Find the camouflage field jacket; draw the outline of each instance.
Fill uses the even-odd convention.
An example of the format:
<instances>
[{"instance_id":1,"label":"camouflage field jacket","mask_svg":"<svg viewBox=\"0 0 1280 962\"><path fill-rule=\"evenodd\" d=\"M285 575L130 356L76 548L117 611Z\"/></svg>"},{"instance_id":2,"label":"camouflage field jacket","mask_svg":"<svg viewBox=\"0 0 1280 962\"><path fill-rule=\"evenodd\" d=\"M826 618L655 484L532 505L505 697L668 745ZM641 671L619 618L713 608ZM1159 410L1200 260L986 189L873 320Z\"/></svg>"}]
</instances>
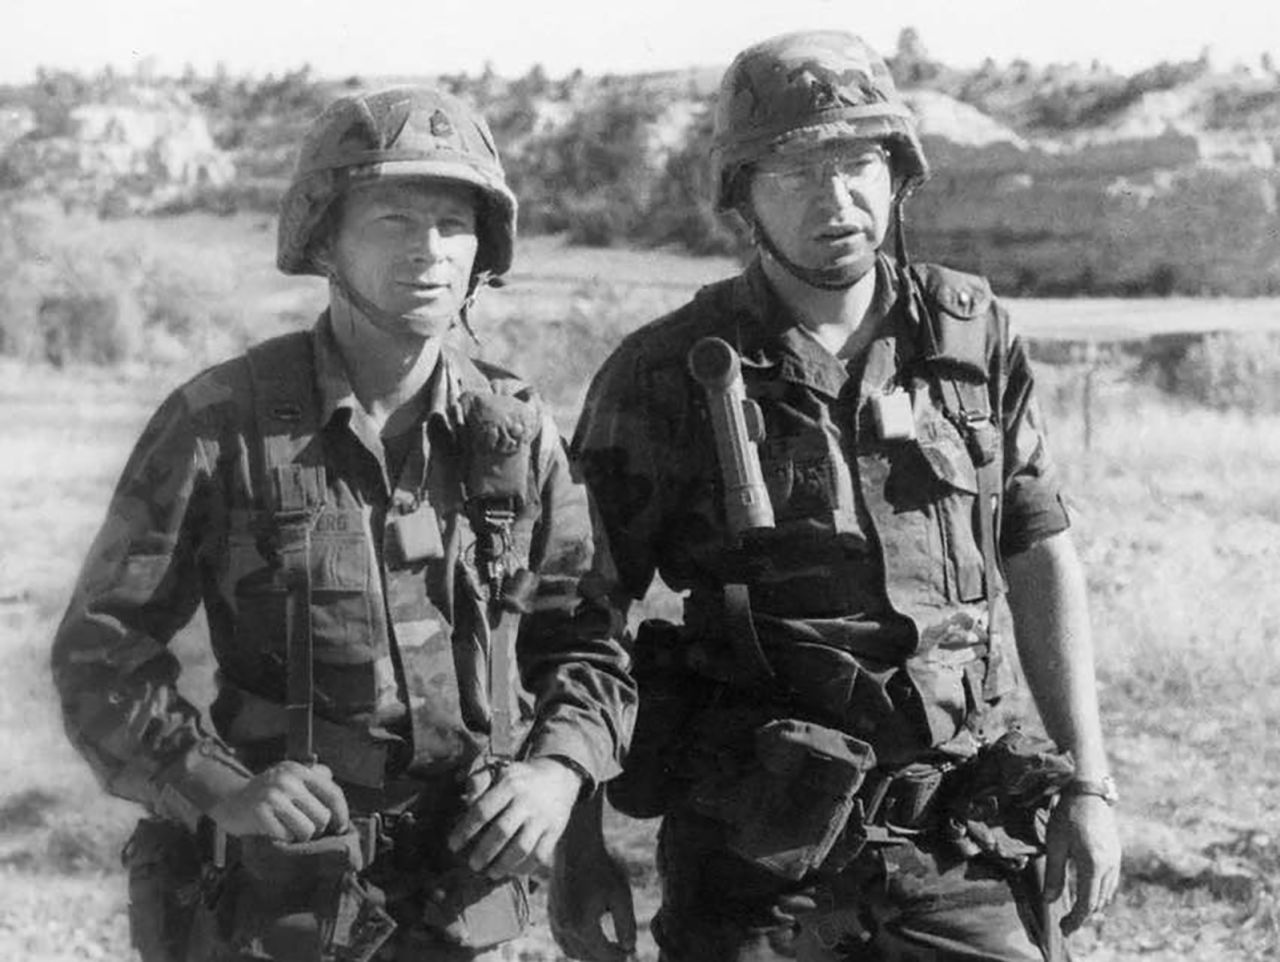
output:
<instances>
[{"instance_id":1,"label":"camouflage field jacket","mask_svg":"<svg viewBox=\"0 0 1280 962\"><path fill-rule=\"evenodd\" d=\"M609 637L609 612L579 600L578 581L592 561L586 491L572 480L555 424L521 382L446 347L423 395L424 420L397 445L385 444L355 399L325 315L310 335L319 422L323 506L311 531L316 735L320 757L342 781L370 787L411 762L431 763L420 735L444 744L474 743L489 723L482 655L472 659L482 609L474 538L461 500L459 403L466 391L491 391L525 399L536 414L527 494L515 527L517 562L537 578L515 645L526 700L527 754L565 758L597 781L617 773L636 700L623 649ZM208 370L173 393L153 417L130 457L54 642L53 667L69 735L109 790L189 823L247 778L249 769L281 757L286 667L284 633L273 596L255 587L270 570L254 499L256 436L248 366L243 356ZM180 664L166 646L203 602L218 670L219 694L212 708L213 732L176 686ZM405 564L389 546L389 510L406 483L433 508L440 533L438 558ZM414 724L420 711L429 713L428 726Z\"/></svg>"},{"instance_id":2,"label":"camouflage field jacket","mask_svg":"<svg viewBox=\"0 0 1280 962\"><path fill-rule=\"evenodd\" d=\"M938 744L955 735L975 697L994 697L1012 678L983 676L1004 661L988 650L987 579L1003 590L1000 572L983 570L975 468L941 394L951 386L919 366L918 336L906 310L900 272L883 256L876 265L878 334L867 349L848 362L835 358L791 318L756 263L740 276L704 288L691 302L625 338L592 383L570 451L592 494L599 545L592 590L622 611L645 594L656 572L670 588L687 592L684 622L710 634L724 631L723 590L726 583L746 584L759 641L793 691L846 686L862 707L854 728L866 736L877 723L865 710L873 701L892 711L886 685L904 666L924 703L929 743ZM1009 319L982 278L925 265L917 268L927 303L976 335L978 372L995 413L1000 555L1007 556L1069 526L1033 393L1032 372L1021 340L1009 333ZM740 353L746 395L760 406L766 432L758 451L777 524L736 546L726 534L715 446L702 390L687 371L688 349L707 334L723 338ZM893 389L910 392L916 437L884 441L872 428L871 400ZM857 680L827 672L832 649L850 655L860 667Z\"/></svg>"}]
</instances>

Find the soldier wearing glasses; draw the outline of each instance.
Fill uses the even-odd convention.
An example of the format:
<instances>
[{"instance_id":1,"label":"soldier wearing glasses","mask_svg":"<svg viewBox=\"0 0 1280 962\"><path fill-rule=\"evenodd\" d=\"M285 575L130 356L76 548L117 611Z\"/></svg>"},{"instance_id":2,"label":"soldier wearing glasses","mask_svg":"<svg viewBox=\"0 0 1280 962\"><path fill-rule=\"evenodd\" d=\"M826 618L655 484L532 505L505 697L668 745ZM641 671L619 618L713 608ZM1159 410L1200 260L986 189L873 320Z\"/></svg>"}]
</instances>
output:
<instances>
[{"instance_id":1,"label":"soldier wearing glasses","mask_svg":"<svg viewBox=\"0 0 1280 962\"><path fill-rule=\"evenodd\" d=\"M719 208L738 212L752 229L757 256L741 275L701 290L690 303L627 337L594 379L571 449L597 511L596 591L624 614L658 576L685 596L682 624L645 621L634 640L641 713L624 774L610 786L610 800L634 816L663 818L657 859L664 895L652 929L667 962L782 959L1064 959L1063 936L1106 905L1118 886L1119 849L1096 697L1085 585L1041 419L1026 351L984 278L908 259L902 228L903 203L930 173L914 123L882 59L856 37L835 31L777 36L742 51L724 76L717 105L714 152ZM563 945L578 958L615 958L631 929L629 905L598 845L582 832L553 884L553 923ZM1007 599L1024 676L1049 738L1023 730L1009 704L1018 682L997 614ZM610 942L599 923L609 912L623 938Z\"/></svg>"}]
</instances>

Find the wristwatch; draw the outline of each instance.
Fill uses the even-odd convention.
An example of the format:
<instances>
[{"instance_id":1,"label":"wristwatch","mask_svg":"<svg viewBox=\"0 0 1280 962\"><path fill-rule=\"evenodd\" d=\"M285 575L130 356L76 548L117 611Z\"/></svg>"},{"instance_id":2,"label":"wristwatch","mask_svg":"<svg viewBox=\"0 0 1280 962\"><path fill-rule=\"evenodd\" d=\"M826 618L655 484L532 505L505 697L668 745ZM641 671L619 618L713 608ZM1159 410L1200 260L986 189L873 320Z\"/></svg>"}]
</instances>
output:
<instances>
[{"instance_id":1,"label":"wristwatch","mask_svg":"<svg viewBox=\"0 0 1280 962\"><path fill-rule=\"evenodd\" d=\"M1065 785L1062 791L1063 796L1093 795L1103 799L1108 805L1113 806L1119 801L1119 795L1116 783L1112 776L1107 775L1098 780L1080 779L1075 779Z\"/></svg>"}]
</instances>

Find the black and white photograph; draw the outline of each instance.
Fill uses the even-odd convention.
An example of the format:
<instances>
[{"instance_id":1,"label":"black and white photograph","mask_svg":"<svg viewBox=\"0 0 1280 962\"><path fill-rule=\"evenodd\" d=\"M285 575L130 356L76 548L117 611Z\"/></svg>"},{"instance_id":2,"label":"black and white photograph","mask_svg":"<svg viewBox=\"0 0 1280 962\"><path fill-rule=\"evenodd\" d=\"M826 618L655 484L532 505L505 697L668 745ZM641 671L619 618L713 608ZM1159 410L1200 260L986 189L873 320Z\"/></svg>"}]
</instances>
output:
<instances>
[{"instance_id":1,"label":"black and white photograph","mask_svg":"<svg viewBox=\"0 0 1280 962\"><path fill-rule=\"evenodd\" d=\"M1280 6L1270 3L755 0L352 5L313 1L10 0L0 38L0 960L44 962L1263 962L1280 959L1280 60Z\"/></svg>"}]
</instances>

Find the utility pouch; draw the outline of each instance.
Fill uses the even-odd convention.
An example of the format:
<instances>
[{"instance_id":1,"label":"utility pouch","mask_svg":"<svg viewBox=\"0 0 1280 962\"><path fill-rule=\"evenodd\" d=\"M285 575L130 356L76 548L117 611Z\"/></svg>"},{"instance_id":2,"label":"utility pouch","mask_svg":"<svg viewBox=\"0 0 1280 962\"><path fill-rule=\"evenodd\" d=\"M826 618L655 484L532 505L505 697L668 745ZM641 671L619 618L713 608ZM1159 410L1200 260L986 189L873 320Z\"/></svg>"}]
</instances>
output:
<instances>
[{"instance_id":1,"label":"utility pouch","mask_svg":"<svg viewBox=\"0 0 1280 962\"><path fill-rule=\"evenodd\" d=\"M871 745L837 730L801 720L781 719L762 725L754 732L754 756L746 774L737 776L714 775L695 786L690 801L694 809L724 822L729 829L728 847L738 855L783 878L796 880L821 866L847 824L855 804L854 796L876 762Z\"/></svg>"},{"instance_id":2,"label":"utility pouch","mask_svg":"<svg viewBox=\"0 0 1280 962\"><path fill-rule=\"evenodd\" d=\"M681 788L681 739L687 733L688 723L707 696L708 682L686 668L687 644L678 625L655 619L643 622L637 631L633 671L640 694L636 724L623 773L606 783L607 798L613 807L630 817L643 819L657 817L667 812L678 796Z\"/></svg>"},{"instance_id":3,"label":"utility pouch","mask_svg":"<svg viewBox=\"0 0 1280 962\"><path fill-rule=\"evenodd\" d=\"M511 499L518 509L527 494L532 443L540 427L536 408L519 398L494 394L466 393L461 398L467 453L465 489L468 498L489 501Z\"/></svg>"},{"instance_id":4,"label":"utility pouch","mask_svg":"<svg viewBox=\"0 0 1280 962\"><path fill-rule=\"evenodd\" d=\"M1059 751L1052 741L1014 728L990 745L983 746L976 757L958 770L954 789L949 791L948 820L944 831L960 855L970 858L981 857L1015 871L1021 871L1044 850L1045 832L1052 801L1074 774L1074 764L1069 754Z\"/></svg>"},{"instance_id":5,"label":"utility pouch","mask_svg":"<svg viewBox=\"0 0 1280 962\"><path fill-rule=\"evenodd\" d=\"M148 818L140 821L123 849L122 862L128 874L128 910L131 939L143 962L183 962L187 955L187 946L201 897L201 862L195 837L181 825L165 820Z\"/></svg>"},{"instance_id":6,"label":"utility pouch","mask_svg":"<svg viewBox=\"0 0 1280 962\"><path fill-rule=\"evenodd\" d=\"M459 947L480 950L506 942L521 935L529 924L530 914L527 883L523 877L512 877L496 880L478 874L461 865L431 879L422 918L426 925L442 933L446 940Z\"/></svg>"},{"instance_id":7,"label":"utility pouch","mask_svg":"<svg viewBox=\"0 0 1280 962\"><path fill-rule=\"evenodd\" d=\"M365 861L361 836L354 828L342 834L300 843L285 843L262 837L240 839L238 861L229 892L233 899L225 918L236 951L283 962L366 962L390 936L396 925L386 910L383 892L360 877Z\"/></svg>"}]
</instances>

